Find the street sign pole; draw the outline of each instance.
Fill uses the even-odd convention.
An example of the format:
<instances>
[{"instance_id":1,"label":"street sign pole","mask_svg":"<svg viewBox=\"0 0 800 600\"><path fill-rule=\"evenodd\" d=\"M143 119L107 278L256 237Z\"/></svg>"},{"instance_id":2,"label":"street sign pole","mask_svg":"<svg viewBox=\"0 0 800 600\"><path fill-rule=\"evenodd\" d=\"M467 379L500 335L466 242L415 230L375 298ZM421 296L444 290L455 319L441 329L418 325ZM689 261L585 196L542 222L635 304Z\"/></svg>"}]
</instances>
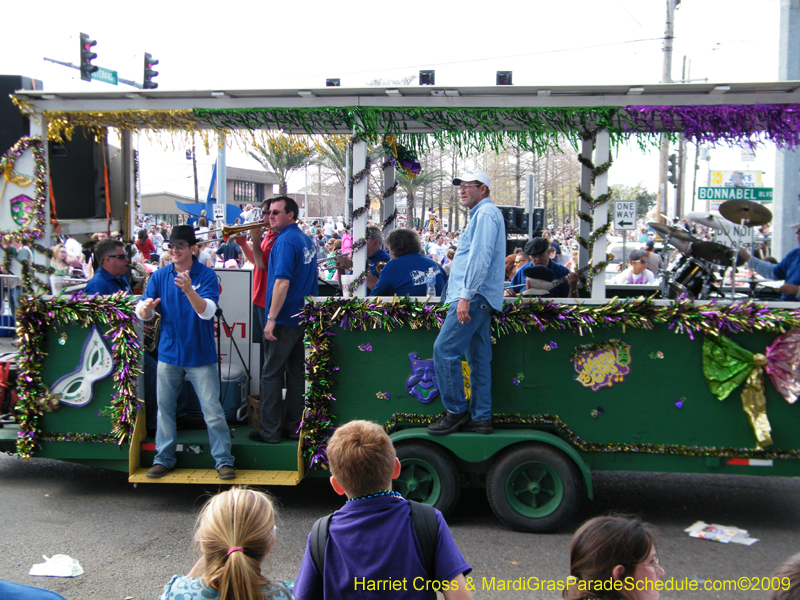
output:
<instances>
[{"instance_id":1,"label":"street sign pole","mask_svg":"<svg viewBox=\"0 0 800 600\"><path fill-rule=\"evenodd\" d=\"M116 82L140 89L142 89L142 84L138 83L134 81L118 77L116 72L110 71L114 76ZM76 70L80 70L80 67L70 62L66 62L44 57L44 60L50 62L71 68ZM110 83L110 81L93 77L93 79L98 79ZM104 70L101 67L100 70ZM118 83L114 83L115 86Z\"/></svg>"},{"instance_id":2,"label":"street sign pole","mask_svg":"<svg viewBox=\"0 0 800 600\"><path fill-rule=\"evenodd\" d=\"M627 259L626 240L627 242L627 231L635 229L637 221L637 205L636 201L618 201L614 203L614 229L623 231L623 253L621 265L624 265Z\"/></svg>"}]
</instances>

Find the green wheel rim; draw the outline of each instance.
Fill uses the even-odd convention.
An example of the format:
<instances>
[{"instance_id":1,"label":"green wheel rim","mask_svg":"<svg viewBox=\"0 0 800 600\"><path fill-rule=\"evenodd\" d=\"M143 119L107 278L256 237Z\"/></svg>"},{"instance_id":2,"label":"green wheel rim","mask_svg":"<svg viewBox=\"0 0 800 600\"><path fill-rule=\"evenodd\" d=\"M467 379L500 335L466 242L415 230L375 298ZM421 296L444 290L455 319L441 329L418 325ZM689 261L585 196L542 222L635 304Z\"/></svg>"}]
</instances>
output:
<instances>
[{"instance_id":1,"label":"green wheel rim","mask_svg":"<svg viewBox=\"0 0 800 600\"><path fill-rule=\"evenodd\" d=\"M400 476L393 482L393 488L402 494L404 498L422 503L433 505L438 501L442 490L440 477L432 465L422 460L412 458L401 461L402 466Z\"/></svg>"},{"instance_id":2,"label":"green wheel rim","mask_svg":"<svg viewBox=\"0 0 800 600\"><path fill-rule=\"evenodd\" d=\"M562 478L555 469L545 463L533 461L525 463L515 468L511 473L506 482L506 497L511 507L518 513L529 518L543 518L553 513L562 503L564 496L564 486Z\"/></svg>"}]
</instances>

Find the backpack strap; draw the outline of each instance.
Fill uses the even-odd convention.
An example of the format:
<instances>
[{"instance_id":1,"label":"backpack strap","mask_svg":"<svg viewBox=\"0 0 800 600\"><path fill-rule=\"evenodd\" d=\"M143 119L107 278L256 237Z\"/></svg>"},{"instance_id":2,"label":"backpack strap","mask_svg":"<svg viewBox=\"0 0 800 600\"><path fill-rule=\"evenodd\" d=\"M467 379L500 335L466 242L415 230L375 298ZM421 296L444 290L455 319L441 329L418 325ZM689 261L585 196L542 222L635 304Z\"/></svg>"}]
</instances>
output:
<instances>
[{"instance_id":1,"label":"backpack strap","mask_svg":"<svg viewBox=\"0 0 800 600\"><path fill-rule=\"evenodd\" d=\"M435 573L435 558L436 544L438 536L438 521L435 510L432 505L424 504L409 500L411 511L411 516L417 538L420 544L421 549L428 580L433 580Z\"/></svg>"},{"instance_id":2,"label":"backpack strap","mask_svg":"<svg viewBox=\"0 0 800 600\"><path fill-rule=\"evenodd\" d=\"M328 530L330 521L333 515L331 514L318 519L313 525L309 542L309 549L312 560L321 578L324 577L325 552L328 535Z\"/></svg>"}]
</instances>

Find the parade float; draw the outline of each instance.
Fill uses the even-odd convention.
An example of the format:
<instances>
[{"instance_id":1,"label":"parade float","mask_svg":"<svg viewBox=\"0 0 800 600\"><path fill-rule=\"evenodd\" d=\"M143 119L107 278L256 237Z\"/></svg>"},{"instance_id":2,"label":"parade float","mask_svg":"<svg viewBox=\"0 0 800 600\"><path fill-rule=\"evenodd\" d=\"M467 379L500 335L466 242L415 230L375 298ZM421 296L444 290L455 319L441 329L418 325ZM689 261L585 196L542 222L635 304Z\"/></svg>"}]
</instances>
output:
<instances>
[{"instance_id":1,"label":"parade float","mask_svg":"<svg viewBox=\"0 0 800 600\"><path fill-rule=\"evenodd\" d=\"M301 439L269 446L248 440L248 422L230 424L239 484L298 485L308 476L327 476L326 444L334 428L354 418L382 423L391 436L403 467L395 488L408 497L451 511L463 486L485 486L491 508L506 525L524 531L553 531L570 517L582 497L593 498L593 470L800 476L800 416L797 412L800 304L686 294L624 298L607 298L605 283L610 195L607 182L615 147L634 139L644 147L658 144L661 135L712 144L772 144L791 150L800 144L800 86L795 82L728 85L725 94L706 84L548 88L445 88L177 91L90 93L17 92L15 102L30 119L32 133L4 153L3 245L19 240L44 247L52 234L47 189L47 140L56 141L82 134L104 138L112 128L121 138L126 210L119 217L126 240L132 231L138 166L131 142L135 133L176 143L200 134L212 151L256 140L266 132L285 136L346 135L351 149L355 280L349 286L350 297L309 298L304 310L307 392ZM526 151L541 152L555 144L575 154L583 169L574 197L580 208L580 263L587 268L583 298L574 300L510 299L493 319L492 395L494 432L490 435L463 433L431 438L425 428L443 412L431 350L447 309L434 298L366 298L367 141L385 144L381 225L385 232L395 226L395 169L412 167L414 158L436 143L448 142L466 156L512 143ZM37 283L48 268L41 264L24 265L23 282L26 292L16 317L20 349L16 361L16 422L0 428L0 448L24 459L43 457L126 471L131 482L143 483L154 454L154 440L146 434L141 403L142 335L134 311L135 299L122 296L46 296ZM205 430L179 431L178 469L155 482L218 484ZM9 174L25 176L32 185L22 189ZM16 205L30 218L11 221ZM464 364L465 391L469 396L469 368Z\"/></svg>"}]
</instances>

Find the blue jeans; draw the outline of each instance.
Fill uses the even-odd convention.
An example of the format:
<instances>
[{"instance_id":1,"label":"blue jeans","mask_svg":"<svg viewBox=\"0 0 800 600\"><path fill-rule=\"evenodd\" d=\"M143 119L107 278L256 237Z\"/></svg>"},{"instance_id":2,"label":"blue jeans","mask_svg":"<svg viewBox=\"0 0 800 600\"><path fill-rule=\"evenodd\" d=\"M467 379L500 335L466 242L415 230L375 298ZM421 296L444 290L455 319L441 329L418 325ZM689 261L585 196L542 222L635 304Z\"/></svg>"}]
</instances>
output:
<instances>
[{"instance_id":1,"label":"blue jeans","mask_svg":"<svg viewBox=\"0 0 800 600\"><path fill-rule=\"evenodd\" d=\"M176 404L186 374L192 384L198 397L207 427L212 455L217 469L227 465L233 467L234 459L231 453L231 439L223 409L219 399L220 381L215 364L193 367L179 367L158 361L157 393L158 401L158 422L156 436L156 456L153 462L171 468L176 464L175 454L177 442L176 419Z\"/></svg>"},{"instance_id":2,"label":"blue jeans","mask_svg":"<svg viewBox=\"0 0 800 600\"><path fill-rule=\"evenodd\" d=\"M490 328L492 309L486 298L475 294L470 303L469 313L471 320L465 324L460 323L456 314L458 302L453 301L434 345L433 357L437 381L445 408L451 413L460 414L466 412L469 408L473 420L490 420L492 415L491 386L491 363L492 353ZM471 402L465 401L464 382L462 372L462 356L466 356L470 369Z\"/></svg>"},{"instance_id":3,"label":"blue jeans","mask_svg":"<svg viewBox=\"0 0 800 600\"><path fill-rule=\"evenodd\" d=\"M10 311L15 320L14 322L16 323L16 314L19 304L23 289L22 285L9 288L9 292L8 296L9 306Z\"/></svg>"}]
</instances>

